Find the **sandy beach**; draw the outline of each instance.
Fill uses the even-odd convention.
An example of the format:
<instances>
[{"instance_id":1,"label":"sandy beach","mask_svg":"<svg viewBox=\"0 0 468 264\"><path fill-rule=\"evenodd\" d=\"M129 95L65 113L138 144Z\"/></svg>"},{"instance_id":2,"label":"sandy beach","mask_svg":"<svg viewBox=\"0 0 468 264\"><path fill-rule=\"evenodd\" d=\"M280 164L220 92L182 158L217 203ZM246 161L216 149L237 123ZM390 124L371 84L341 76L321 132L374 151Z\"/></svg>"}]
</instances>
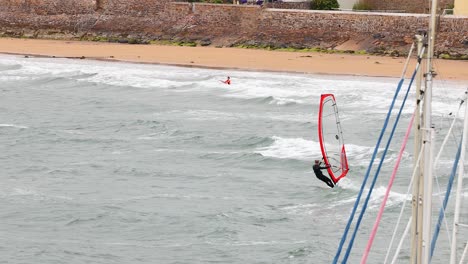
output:
<instances>
[{"instance_id":1,"label":"sandy beach","mask_svg":"<svg viewBox=\"0 0 468 264\"><path fill-rule=\"evenodd\" d=\"M274 51L232 48L198 47L190 47L151 45L138 45L75 41L24 39L0 38L0 53L9 54L18 54L40 56L122 61L142 63L149 63L186 66L211 68L304 73L357 75L370 76L400 77L402 72L405 59L401 57L397 58L365 55L337 54L328 54L312 52L296 52ZM442 60L435 60L435 66L437 73L437 79L461 81L468 80L468 61ZM413 70L416 60L412 59L408 71L407 78Z\"/></svg>"}]
</instances>

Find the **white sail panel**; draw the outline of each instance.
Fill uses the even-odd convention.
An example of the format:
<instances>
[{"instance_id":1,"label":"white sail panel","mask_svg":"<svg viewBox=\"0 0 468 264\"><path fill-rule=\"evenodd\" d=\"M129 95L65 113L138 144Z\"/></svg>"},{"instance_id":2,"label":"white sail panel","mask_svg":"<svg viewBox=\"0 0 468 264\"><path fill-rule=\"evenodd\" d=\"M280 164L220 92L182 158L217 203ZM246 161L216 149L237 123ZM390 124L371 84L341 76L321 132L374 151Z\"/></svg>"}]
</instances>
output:
<instances>
[{"instance_id":1,"label":"white sail panel","mask_svg":"<svg viewBox=\"0 0 468 264\"><path fill-rule=\"evenodd\" d=\"M345 148L344 140L340 121L336 101L333 94L322 94L321 97L319 111L318 126L319 140L324 162L326 165L330 165L328 172L334 183L337 183L341 178L345 177L349 169Z\"/></svg>"}]
</instances>

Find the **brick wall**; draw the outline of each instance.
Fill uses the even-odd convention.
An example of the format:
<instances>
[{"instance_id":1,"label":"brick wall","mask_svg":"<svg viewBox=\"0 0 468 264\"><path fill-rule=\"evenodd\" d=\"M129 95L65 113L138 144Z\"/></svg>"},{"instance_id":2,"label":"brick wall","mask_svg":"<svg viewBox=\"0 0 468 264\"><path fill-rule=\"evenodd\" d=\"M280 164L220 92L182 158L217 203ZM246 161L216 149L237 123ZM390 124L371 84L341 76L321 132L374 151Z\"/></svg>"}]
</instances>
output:
<instances>
[{"instance_id":1,"label":"brick wall","mask_svg":"<svg viewBox=\"0 0 468 264\"><path fill-rule=\"evenodd\" d=\"M311 6L311 2L310 1L298 2L280 2L276 1L278 2L266 2L262 5L267 8L287 9L298 9L309 10Z\"/></svg>"},{"instance_id":2,"label":"brick wall","mask_svg":"<svg viewBox=\"0 0 468 264\"><path fill-rule=\"evenodd\" d=\"M164 6L173 1L165 0L92 0L96 2L98 9L115 15L120 14L136 16L144 16L157 15L163 11L164 11Z\"/></svg>"},{"instance_id":3,"label":"brick wall","mask_svg":"<svg viewBox=\"0 0 468 264\"><path fill-rule=\"evenodd\" d=\"M95 0L79 0L81 1L73 0L0 0L0 12L13 12L30 13L40 15L50 15L71 14L69 15L77 14L81 14L92 13L95 8Z\"/></svg>"},{"instance_id":4,"label":"brick wall","mask_svg":"<svg viewBox=\"0 0 468 264\"><path fill-rule=\"evenodd\" d=\"M84 36L131 37L147 41L152 40L202 41L216 45L229 46L239 44L266 45L277 47L312 47L333 48L354 41L361 44L349 49L362 50L407 50L415 33L420 29L428 29L428 15L415 14L354 13L350 12L272 9L264 8L254 5L245 5L189 3L177 3L164 0L0 0L0 6L7 7L0 9L0 35L45 37L50 38L80 38ZM468 17L445 16L440 18L438 40L436 49L440 52L448 52L468 55Z\"/></svg>"}]
</instances>

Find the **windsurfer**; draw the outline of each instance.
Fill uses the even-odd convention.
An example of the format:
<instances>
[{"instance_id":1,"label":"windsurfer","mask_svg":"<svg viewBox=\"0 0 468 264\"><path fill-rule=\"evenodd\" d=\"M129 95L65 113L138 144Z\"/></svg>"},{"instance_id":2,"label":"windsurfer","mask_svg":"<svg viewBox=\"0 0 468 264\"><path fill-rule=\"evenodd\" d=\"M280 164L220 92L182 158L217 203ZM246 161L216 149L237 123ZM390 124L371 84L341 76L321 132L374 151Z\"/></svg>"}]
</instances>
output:
<instances>
[{"instance_id":1,"label":"windsurfer","mask_svg":"<svg viewBox=\"0 0 468 264\"><path fill-rule=\"evenodd\" d=\"M224 83L230 85L231 83L231 82L229 75L225 81L221 81Z\"/></svg>"},{"instance_id":2,"label":"windsurfer","mask_svg":"<svg viewBox=\"0 0 468 264\"><path fill-rule=\"evenodd\" d=\"M332 180L324 175L323 174L321 170L329 168L330 166L328 165L324 167L322 167L320 166L320 162L319 160L315 160L315 164L313 166L313 170L317 178L326 183L329 187L333 188L334 186Z\"/></svg>"}]
</instances>

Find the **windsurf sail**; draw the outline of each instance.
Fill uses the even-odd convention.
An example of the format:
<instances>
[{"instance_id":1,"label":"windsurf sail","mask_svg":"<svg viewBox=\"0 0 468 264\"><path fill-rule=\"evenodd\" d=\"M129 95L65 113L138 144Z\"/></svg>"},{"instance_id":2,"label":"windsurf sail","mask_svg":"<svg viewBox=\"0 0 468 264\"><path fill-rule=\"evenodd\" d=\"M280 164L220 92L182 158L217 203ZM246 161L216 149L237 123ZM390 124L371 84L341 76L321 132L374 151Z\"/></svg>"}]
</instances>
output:
<instances>
[{"instance_id":1,"label":"windsurf sail","mask_svg":"<svg viewBox=\"0 0 468 264\"><path fill-rule=\"evenodd\" d=\"M327 170L332 180L335 184L347 174L349 170L348 162L347 160L343 135L337 106L335 98L333 94L322 94L320 102L318 122L318 129L319 141L323 158L325 164L330 166Z\"/></svg>"}]
</instances>

